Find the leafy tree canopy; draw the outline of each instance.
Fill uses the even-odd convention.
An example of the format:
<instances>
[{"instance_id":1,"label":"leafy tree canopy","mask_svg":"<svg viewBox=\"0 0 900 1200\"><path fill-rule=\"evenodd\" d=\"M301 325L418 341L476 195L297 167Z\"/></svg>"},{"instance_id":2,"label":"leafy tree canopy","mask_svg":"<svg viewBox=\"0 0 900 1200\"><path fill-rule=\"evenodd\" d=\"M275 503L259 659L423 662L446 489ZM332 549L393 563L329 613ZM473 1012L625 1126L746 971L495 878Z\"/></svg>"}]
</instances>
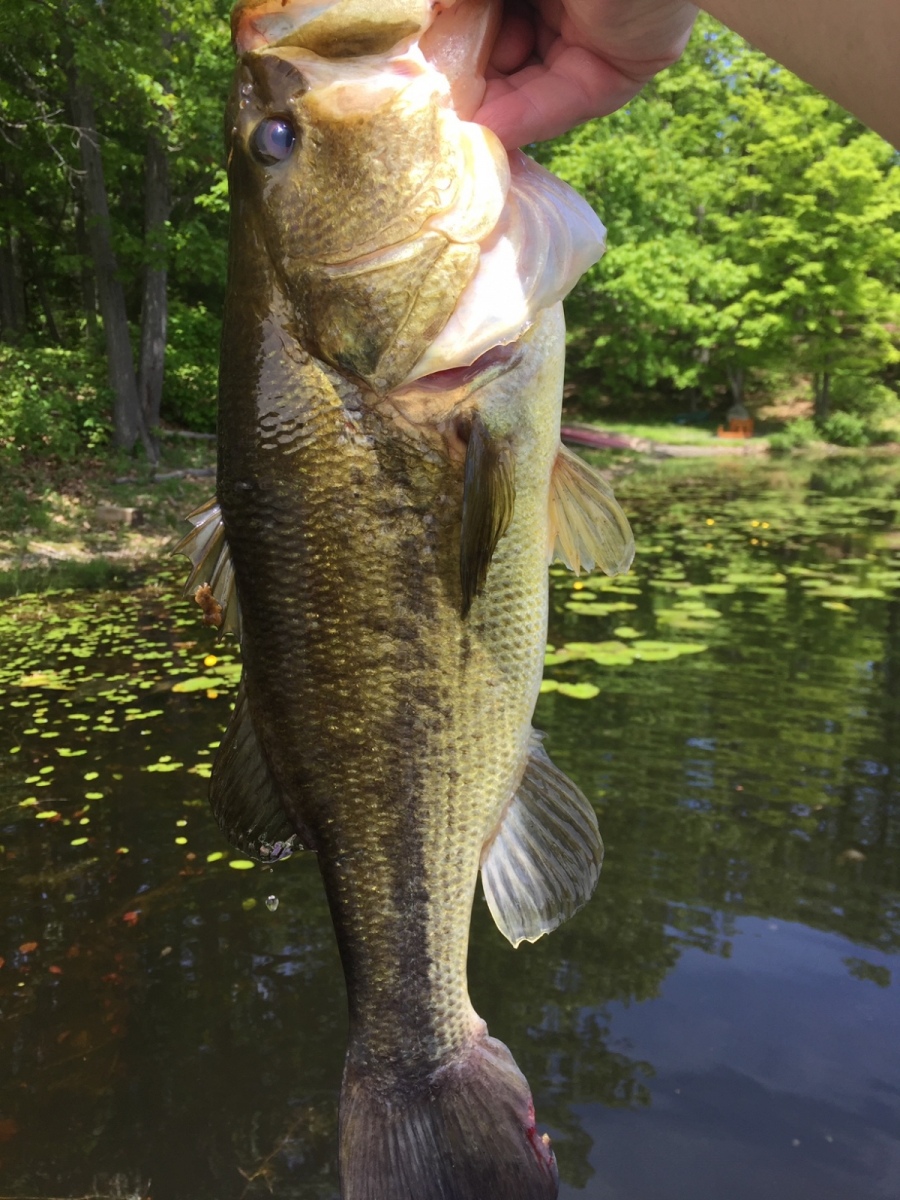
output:
<instances>
[{"instance_id":1,"label":"leafy tree canopy","mask_svg":"<svg viewBox=\"0 0 900 1200\"><path fill-rule=\"evenodd\" d=\"M898 341L900 249L900 172L894 150L848 114L710 18L704 16L681 62L658 78L625 110L583 127L540 150L541 160L587 196L609 227L610 246L605 259L586 276L569 305L575 366L593 369L601 389L615 398L648 390L694 391L708 397L728 381L738 399L748 374L788 368L811 374L825 408L832 377L887 372L900 358Z\"/></svg>"}]
</instances>

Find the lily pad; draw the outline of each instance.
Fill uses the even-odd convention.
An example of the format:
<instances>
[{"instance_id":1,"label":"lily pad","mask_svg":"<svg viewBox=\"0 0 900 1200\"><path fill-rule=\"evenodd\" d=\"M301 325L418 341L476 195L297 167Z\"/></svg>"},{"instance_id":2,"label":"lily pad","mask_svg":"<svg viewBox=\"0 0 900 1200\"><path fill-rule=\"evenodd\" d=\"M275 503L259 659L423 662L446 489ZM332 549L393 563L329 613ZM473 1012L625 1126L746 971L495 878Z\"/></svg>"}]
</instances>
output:
<instances>
[{"instance_id":1,"label":"lily pad","mask_svg":"<svg viewBox=\"0 0 900 1200\"><path fill-rule=\"evenodd\" d=\"M573 699L584 700L588 700L593 698L600 694L600 689L594 685L589 683L559 683L557 690L559 693Z\"/></svg>"},{"instance_id":2,"label":"lily pad","mask_svg":"<svg viewBox=\"0 0 900 1200\"><path fill-rule=\"evenodd\" d=\"M562 664L571 661L571 656L566 650L555 651L545 654L544 661L544 666L553 666Z\"/></svg>"},{"instance_id":3,"label":"lily pad","mask_svg":"<svg viewBox=\"0 0 900 1200\"><path fill-rule=\"evenodd\" d=\"M54 671L35 671L20 678L13 686L24 687L38 687L50 690L74 690L72 685L61 673Z\"/></svg>"},{"instance_id":4,"label":"lily pad","mask_svg":"<svg viewBox=\"0 0 900 1200\"><path fill-rule=\"evenodd\" d=\"M203 675L180 681L172 686L172 691L181 694L214 689L224 685L223 679L218 676Z\"/></svg>"},{"instance_id":5,"label":"lily pad","mask_svg":"<svg viewBox=\"0 0 900 1200\"><path fill-rule=\"evenodd\" d=\"M587 616L605 616L615 612L629 611L638 608L635 604L627 602L601 603L594 603L570 602L565 605L566 609L578 615Z\"/></svg>"},{"instance_id":6,"label":"lily pad","mask_svg":"<svg viewBox=\"0 0 900 1200\"><path fill-rule=\"evenodd\" d=\"M750 572L733 572L725 575L725 582L740 586L771 586L786 583L786 576L780 572L772 573Z\"/></svg>"},{"instance_id":7,"label":"lily pad","mask_svg":"<svg viewBox=\"0 0 900 1200\"><path fill-rule=\"evenodd\" d=\"M684 641L680 642L671 642L647 639L642 639L632 643L631 648L635 657L647 662L669 661L684 655L700 653L706 651L708 647L705 643Z\"/></svg>"},{"instance_id":8,"label":"lily pad","mask_svg":"<svg viewBox=\"0 0 900 1200\"><path fill-rule=\"evenodd\" d=\"M817 595L836 600L869 599L887 599L887 594L882 588L860 587L845 585L829 585L818 590Z\"/></svg>"}]
</instances>

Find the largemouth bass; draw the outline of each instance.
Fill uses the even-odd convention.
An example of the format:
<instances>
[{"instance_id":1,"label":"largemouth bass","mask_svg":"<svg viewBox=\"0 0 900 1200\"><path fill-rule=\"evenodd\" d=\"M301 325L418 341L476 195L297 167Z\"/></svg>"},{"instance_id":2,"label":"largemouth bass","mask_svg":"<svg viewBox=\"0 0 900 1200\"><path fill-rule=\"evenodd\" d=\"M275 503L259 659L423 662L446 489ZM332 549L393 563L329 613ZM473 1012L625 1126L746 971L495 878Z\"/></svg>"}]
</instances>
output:
<instances>
[{"instance_id":1,"label":"largemouth bass","mask_svg":"<svg viewBox=\"0 0 900 1200\"><path fill-rule=\"evenodd\" d=\"M509 941L536 940L586 903L598 879L603 850L592 806L551 762L531 728L546 639L548 560L554 553L575 569L627 570L633 549L628 524L605 481L558 443L565 339L560 299L603 250L603 226L575 194L523 155L509 157L491 133L468 120L479 102L498 6L469 0L439 6L417 0L248 1L234 11L238 65L226 119L231 215L229 278L221 364L217 493L181 546L195 564L188 583L217 622L239 635L245 666L236 708L214 765L210 801L226 837L245 854L270 863L301 847L317 853L348 985L350 1031L340 1110L340 1165L344 1200L549 1200L557 1194L557 1169L548 1140L537 1133L529 1088L505 1046L490 1037L467 997L466 962L471 909L479 870L490 910Z\"/></svg>"}]
</instances>

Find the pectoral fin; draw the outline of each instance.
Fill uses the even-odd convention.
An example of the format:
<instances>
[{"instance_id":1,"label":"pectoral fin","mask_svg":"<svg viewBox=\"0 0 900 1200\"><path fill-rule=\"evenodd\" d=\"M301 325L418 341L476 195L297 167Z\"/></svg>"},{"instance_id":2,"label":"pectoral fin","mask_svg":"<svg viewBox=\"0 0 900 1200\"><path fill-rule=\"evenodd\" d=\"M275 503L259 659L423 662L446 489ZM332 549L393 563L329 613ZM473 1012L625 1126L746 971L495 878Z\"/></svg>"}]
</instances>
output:
<instances>
[{"instance_id":1,"label":"pectoral fin","mask_svg":"<svg viewBox=\"0 0 900 1200\"><path fill-rule=\"evenodd\" d=\"M194 596L203 609L205 622L218 627L221 634L230 633L240 637L240 612L234 581L234 572L229 548L225 537L219 504L214 497L187 517L194 527L174 548L173 553L181 553L190 558L193 568L185 585L184 594Z\"/></svg>"},{"instance_id":2,"label":"pectoral fin","mask_svg":"<svg viewBox=\"0 0 900 1200\"><path fill-rule=\"evenodd\" d=\"M462 616L466 617L474 600L481 592L498 542L507 529L513 516L515 500L515 466L512 448L507 440L493 438L477 413L472 422L466 457L460 553L460 577L462 593Z\"/></svg>"},{"instance_id":3,"label":"pectoral fin","mask_svg":"<svg viewBox=\"0 0 900 1200\"><path fill-rule=\"evenodd\" d=\"M634 538L627 518L616 500L612 489L597 471L568 449L560 446L551 477L550 500L550 557L562 560L575 573L589 572L597 565L609 576L628 571L634 556Z\"/></svg>"},{"instance_id":4,"label":"pectoral fin","mask_svg":"<svg viewBox=\"0 0 900 1200\"><path fill-rule=\"evenodd\" d=\"M273 778L254 729L243 683L239 689L236 706L214 762L210 788L210 802L217 821L228 841L244 854L263 863L271 863L287 857L295 850L311 848L301 837L284 808L280 792Z\"/></svg>"},{"instance_id":5,"label":"pectoral fin","mask_svg":"<svg viewBox=\"0 0 900 1200\"><path fill-rule=\"evenodd\" d=\"M597 883L603 858L603 846L593 808L577 787L554 765L542 747L539 734L533 733L526 767L518 789L481 861L482 884L489 908L501 932L516 947L522 940L533 942L562 923L588 901Z\"/></svg>"}]
</instances>

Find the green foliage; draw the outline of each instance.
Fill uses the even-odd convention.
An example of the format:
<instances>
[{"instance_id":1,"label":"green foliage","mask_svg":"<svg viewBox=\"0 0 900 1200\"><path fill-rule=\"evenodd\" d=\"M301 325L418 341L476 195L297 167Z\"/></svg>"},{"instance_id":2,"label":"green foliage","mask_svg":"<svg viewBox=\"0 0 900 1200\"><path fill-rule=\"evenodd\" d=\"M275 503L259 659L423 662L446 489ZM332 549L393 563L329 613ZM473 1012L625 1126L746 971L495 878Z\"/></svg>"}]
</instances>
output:
<instances>
[{"instance_id":1,"label":"green foliage","mask_svg":"<svg viewBox=\"0 0 900 1200\"><path fill-rule=\"evenodd\" d=\"M573 369L590 370L603 394L624 402L637 391L692 392L709 400L726 390L739 397L746 379L787 368L820 379L842 371L873 376L900 360L900 173L892 147L825 98L708 17L702 16L682 61L661 76L624 110L574 131L539 154L544 162L585 194L609 227L609 251L577 288L569 303Z\"/></svg>"},{"instance_id":2,"label":"green foliage","mask_svg":"<svg viewBox=\"0 0 900 1200\"><path fill-rule=\"evenodd\" d=\"M849 447L862 447L868 445L873 439L873 433L870 425L863 416L851 412L837 411L825 420L820 427L822 436L826 441Z\"/></svg>"},{"instance_id":3,"label":"green foliage","mask_svg":"<svg viewBox=\"0 0 900 1200\"><path fill-rule=\"evenodd\" d=\"M215 429L218 358L220 321L201 304L191 307L175 302L171 307L169 319L169 334L166 355L166 370L163 398L163 418L177 425L200 432L211 432Z\"/></svg>"},{"instance_id":4,"label":"green foliage","mask_svg":"<svg viewBox=\"0 0 900 1200\"><path fill-rule=\"evenodd\" d=\"M104 363L85 349L67 350L57 347L12 346L0 344L0 376L3 380L3 398L0 407L0 456L70 458L105 443L109 432L109 395L104 378Z\"/></svg>"},{"instance_id":5,"label":"green foliage","mask_svg":"<svg viewBox=\"0 0 900 1200\"><path fill-rule=\"evenodd\" d=\"M892 388L867 375L853 374L841 374L832 379L830 387L830 402L835 408L877 420L895 414L900 408L900 399Z\"/></svg>"},{"instance_id":6,"label":"green foliage","mask_svg":"<svg viewBox=\"0 0 900 1200\"><path fill-rule=\"evenodd\" d=\"M610 251L577 288L569 304L571 369L584 380L583 396L599 393L632 406L642 398L670 394L681 406L711 405L752 385L766 391L781 374L809 376L819 397L828 394L830 410L862 416L870 438L897 402L888 386L900 369L900 168L891 147L844 112L710 18L703 15L682 61L654 81L627 108L537 150L536 155L585 194L610 227ZM0 253L20 296L23 327L0 330L8 340L71 349L97 321L81 191L81 168L70 113L71 78L76 66L93 93L112 216L114 241L132 330L139 326L142 276L146 266L166 266L171 305L163 417L196 430L212 429L217 326L225 284L227 197L221 146L221 113L232 67L225 0L187 0L174 8L145 0L98 5L92 0L49 0L22 21L20 6L0 2ZM86 427L77 383L68 399L58 384L49 412L71 404L75 411L47 422L41 407L21 418L31 453L76 453ZM144 229L144 173L150 132L168 151L172 207L164 235L149 238ZM14 380L3 428L25 410Z\"/></svg>"},{"instance_id":7,"label":"green foliage","mask_svg":"<svg viewBox=\"0 0 900 1200\"><path fill-rule=\"evenodd\" d=\"M226 263L226 212L222 200L222 111L232 69L226 4L218 0L188 0L174 7L147 0L117 0L117 4L99 5L90 0L51 0L30 10L25 22L19 6L0 2L0 250L0 270L8 271L10 291L18 296L21 322L0 330L5 341L63 346L70 355L88 327L93 337L98 321L95 281L86 230L82 167L72 119L72 89L76 71L92 94L111 213L112 233L132 331L139 329L144 269L166 267L176 343L170 358L172 418L202 428L210 423L200 395L207 390L199 381L210 359L199 334L192 343L199 354L192 377L179 335L191 336L180 313L192 309L215 312L223 300ZM167 151L171 212L163 235L145 233L145 175L150 135ZM67 399L58 388L53 405L61 414L59 428L44 442L39 428L28 444L58 453L76 452L79 444L65 433L84 424L78 414L62 414L62 406L83 404L76 385ZM21 409L17 393L7 398L5 377L0 400L7 409Z\"/></svg>"},{"instance_id":8,"label":"green foliage","mask_svg":"<svg viewBox=\"0 0 900 1200\"><path fill-rule=\"evenodd\" d=\"M782 431L772 435L769 439L770 450L775 453L787 453L800 448L819 438L820 434L815 423L811 418L803 417L793 421Z\"/></svg>"}]
</instances>

